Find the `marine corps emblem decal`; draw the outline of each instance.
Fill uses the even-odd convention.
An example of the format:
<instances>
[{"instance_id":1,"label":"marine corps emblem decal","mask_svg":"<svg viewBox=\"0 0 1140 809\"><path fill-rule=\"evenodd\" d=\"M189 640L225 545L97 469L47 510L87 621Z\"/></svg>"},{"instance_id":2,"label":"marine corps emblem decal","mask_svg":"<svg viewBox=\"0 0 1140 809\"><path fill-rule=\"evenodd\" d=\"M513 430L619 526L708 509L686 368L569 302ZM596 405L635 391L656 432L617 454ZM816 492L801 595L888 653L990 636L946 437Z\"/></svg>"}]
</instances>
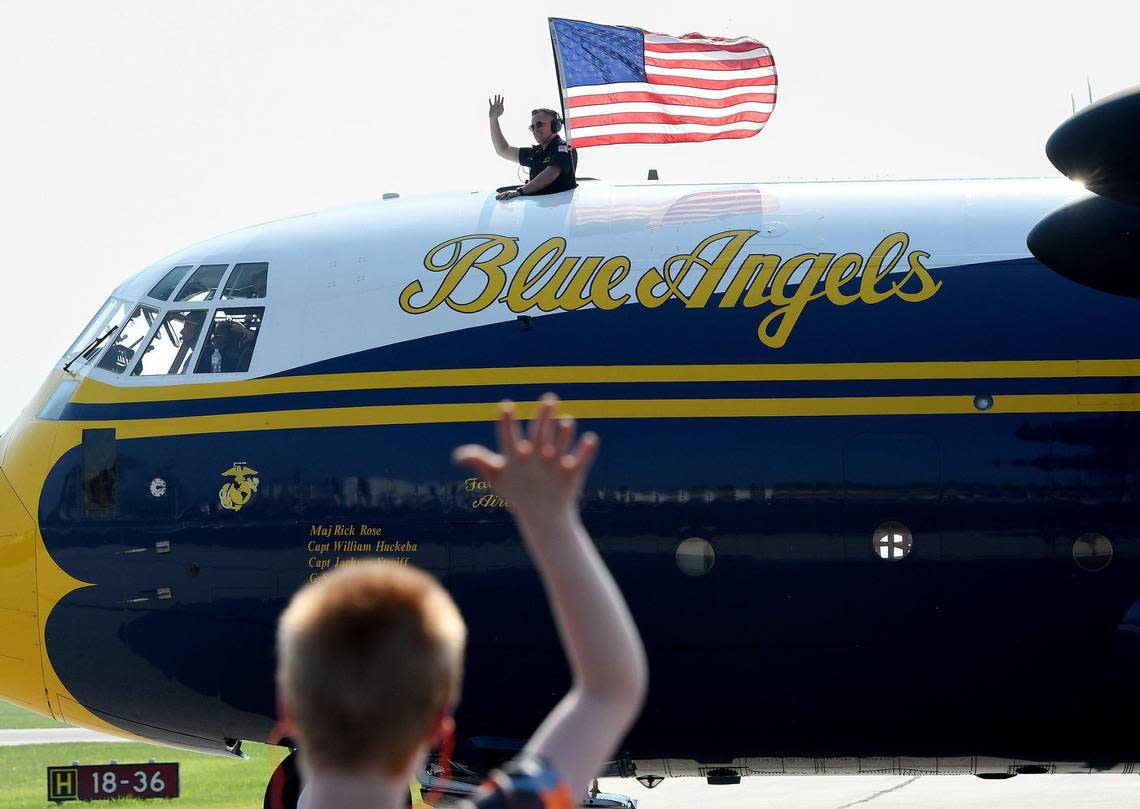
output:
<instances>
[{"instance_id":1,"label":"marine corps emblem decal","mask_svg":"<svg viewBox=\"0 0 1140 809\"><path fill-rule=\"evenodd\" d=\"M235 462L231 468L222 473L223 477L230 477L234 480L225 482L219 493L219 500L222 507L229 510L238 511L251 500L258 488L259 484L258 472L241 462Z\"/></svg>"}]
</instances>

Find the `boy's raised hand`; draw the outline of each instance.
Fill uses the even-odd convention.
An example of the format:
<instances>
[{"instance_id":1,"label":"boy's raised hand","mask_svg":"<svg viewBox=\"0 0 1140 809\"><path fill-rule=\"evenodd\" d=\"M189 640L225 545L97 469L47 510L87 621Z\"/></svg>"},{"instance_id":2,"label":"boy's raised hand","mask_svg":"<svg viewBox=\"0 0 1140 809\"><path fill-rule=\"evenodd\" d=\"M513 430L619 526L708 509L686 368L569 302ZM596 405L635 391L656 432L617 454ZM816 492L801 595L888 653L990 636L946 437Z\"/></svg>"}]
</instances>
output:
<instances>
[{"instance_id":1,"label":"boy's raised hand","mask_svg":"<svg viewBox=\"0 0 1140 809\"><path fill-rule=\"evenodd\" d=\"M644 650L628 607L581 520L577 502L598 447L597 436L589 432L575 442L575 422L569 417L556 418L557 398L549 393L541 399L524 438L510 401L501 404L497 453L477 444L456 448L452 458L484 478L509 504L543 583L573 675L571 688L531 736L520 756L548 762L566 782L572 796L581 794L610 758L640 709L646 693L647 665Z\"/></svg>"},{"instance_id":2,"label":"boy's raised hand","mask_svg":"<svg viewBox=\"0 0 1140 809\"><path fill-rule=\"evenodd\" d=\"M454 462L470 469L489 483L504 498L522 522L565 515L567 511L575 509L588 471L597 453L598 439L594 433L585 433L575 444L576 428L574 419L568 416L556 417L558 398L548 393L540 400L535 417L530 423L525 438L516 418L514 404L506 400L501 405L497 427L498 453L476 444L460 446L453 453Z\"/></svg>"}]
</instances>

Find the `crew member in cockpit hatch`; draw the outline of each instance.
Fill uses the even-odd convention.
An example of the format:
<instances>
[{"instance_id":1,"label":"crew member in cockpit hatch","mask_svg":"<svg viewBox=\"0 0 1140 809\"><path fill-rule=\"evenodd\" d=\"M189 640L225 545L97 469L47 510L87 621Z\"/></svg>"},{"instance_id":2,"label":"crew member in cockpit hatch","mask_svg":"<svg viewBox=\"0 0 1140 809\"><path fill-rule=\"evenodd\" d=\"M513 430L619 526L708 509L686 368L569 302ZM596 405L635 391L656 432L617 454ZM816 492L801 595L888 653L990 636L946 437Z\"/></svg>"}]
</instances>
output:
<instances>
[{"instance_id":1,"label":"crew member in cockpit hatch","mask_svg":"<svg viewBox=\"0 0 1140 809\"><path fill-rule=\"evenodd\" d=\"M575 170L576 156L573 149L563 141L559 134L562 127L562 119L554 110L543 108L532 110L530 129L536 143L534 147L513 147L508 144L500 128L499 119L504 110L503 96L497 95L489 101L490 134L494 148L499 156L527 167L530 174L529 181L517 189L507 190L498 194L497 199L508 200L514 197L556 193L576 188Z\"/></svg>"}]
</instances>

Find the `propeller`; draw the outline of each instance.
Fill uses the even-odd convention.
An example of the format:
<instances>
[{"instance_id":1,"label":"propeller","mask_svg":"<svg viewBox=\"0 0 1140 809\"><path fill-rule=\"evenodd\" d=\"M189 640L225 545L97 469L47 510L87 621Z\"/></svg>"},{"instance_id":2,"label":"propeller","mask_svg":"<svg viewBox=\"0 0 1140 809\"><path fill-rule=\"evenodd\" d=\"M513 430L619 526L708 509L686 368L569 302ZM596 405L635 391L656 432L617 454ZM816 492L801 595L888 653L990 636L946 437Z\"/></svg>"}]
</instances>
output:
<instances>
[{"instance_id":1,"label":"propeller","mask_svg":"<svg viewBox=\"0 0 1140 809\"><path fill-rule=\"evenodd\" d=\"M1067 204L1047 215L1028 233L1027 246L1039 261L1062 276L1101 291L1140 298L1140 266L1136 258L1140 245L1140 85L1100 100L1074 114L1057 128L1046 143L1046 154L1057 169L1096 195Z\"/></svg>"},{"instance_id":2,"label":"propeller","mask_svg":"<svg viewBox=\"0 0 1140 809\"><path fill-rule=\"evenodd\" d=\"M1081 183L1095 194L1122 202L1140 205L1140 87L1134 87L1099 100L1076 113L1057 128L1046 143L1046 154L1057 169L1070 178Z\"/></svg>"},{"instance_id":3,"label":"propeller","mask_svg":"<svg viewBox=\"0 0 1140 809\"><path fill-rule=\"evenodd\" d=\"M1057 273L1081 284L1103 291L1140 298L1140 208L1101 197L1094 196L1069 203L1047 215L1028 233L1027 244L1036 258Z\"/></svg>"}]
</instances>

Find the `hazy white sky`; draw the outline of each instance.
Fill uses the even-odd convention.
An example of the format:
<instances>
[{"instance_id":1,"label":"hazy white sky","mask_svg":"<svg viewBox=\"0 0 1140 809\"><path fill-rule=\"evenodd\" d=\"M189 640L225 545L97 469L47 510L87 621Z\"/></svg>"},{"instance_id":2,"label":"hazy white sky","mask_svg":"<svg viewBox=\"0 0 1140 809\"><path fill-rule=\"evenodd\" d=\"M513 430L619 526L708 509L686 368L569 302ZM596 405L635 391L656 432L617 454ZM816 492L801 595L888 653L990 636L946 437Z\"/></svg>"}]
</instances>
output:
<instances>
[{"instance_id":1,"label":"hazy white sky","mask_svg":"<svg viewBox=\"0 0 1140 809\"><path fill-rule=\"evenodd\" d=\"M0 0L0 213L6 293L0 321L0 428L6 427L113 287L129 274L184 245L256 222L398 192L486 188L515 181L517 171L492 153L487 132L486 97L496 91L507 96L503 128L514 145L526 144L529 108L558 105L546 17L563 16L665 32L758 37L773 50L780 78L779 102L767 129L754 139L705 144L601 147L582 152L578 172L615 182L639 182L654 167L664 182L875 177L1041 176L1055 173L1043 155L1044 140L1070 112L1070 93L1084 101L1086 74L1097 98L1140 81L1140 3L1124 0L920 3L884 0L759 3L749 0L686 2L397 2L374 0L195 2L124 0L103 3Z\"/></svg>"}]
</instances>

